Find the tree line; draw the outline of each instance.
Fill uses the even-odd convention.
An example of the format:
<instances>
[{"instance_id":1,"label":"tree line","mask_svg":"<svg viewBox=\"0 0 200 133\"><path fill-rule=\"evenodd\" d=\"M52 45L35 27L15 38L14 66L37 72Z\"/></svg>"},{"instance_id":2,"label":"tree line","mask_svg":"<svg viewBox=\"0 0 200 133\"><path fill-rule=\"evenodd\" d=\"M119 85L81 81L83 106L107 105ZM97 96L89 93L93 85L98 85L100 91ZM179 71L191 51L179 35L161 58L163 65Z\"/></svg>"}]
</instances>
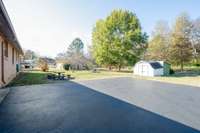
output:
<instances>
[{"instance_id":1,"label":"tree line","mask_svg":"<svg viewBox=\"0 0 200 133\"><path fill-rule=\"evenodd\" d=\"M77 70L90 69L92 65L92 60L85 54L84 53L84 49L85 45L81 39L77 37L77 38L74 39L68 47L66 51L58 54L56 58L56 59L59 63L60 60L63 64L64 62L64 69L69 70L69 69L73 70Z\"/></svg>"},{"instance_id":2,"label":"tree line","mask_svg":"<svg viewBox=\"0 0 200 133\"><path fill-rule=\"evenodd\" d=\"M160 60L168 62L174 65L180 66L183 71L184 65L195 64L200 66L200 18L193 20L190 17L187 13L183 13L177 16L174 23L170 27L166 21L161 21L157 22L152 33L150 38L146 33L142 31L142 27L138 18L135 13L127 10L114 10L104 19L98 20L93 28L92 35L92 45L88 49L88 54L84 54L84 44L81 39L77 37L72 42L68 47L65 52L59 53L55 59L55 60L64 62L66 65L72 69L77 70L84 68L85 69L90 69L97 65L101 67L107 67L110 69L113 67L117 67L120 71L122 67L127 66L133 66L137 61L142 60ZM34 52L29 50L25 54L25 59L32 59L38 56Z\"/></svg>"},{"instance_id":3,"label":"tree line","mask_svg":"<svg viewBox=\"0 0 200 133\"><path fill-rule=\"evenodd\" d=\"M184 65L191 63L200 64L200 19L191 20L188 14L184 13L180 14L176 19L174 24L170 28L166 21L159 21L156 25L154 30L149 40L146 33L142 31L141 25L139 20L136 15L132 12L125 10L114 10L109 16L104 19L97 21L92 33L92 54L97 64L108 67L115 66L119 68L119 70L124 66L130 66L134 65L137 61L142 59L149 60L161 60L166 61L174 65L179 65L182 71Z\"/></svg>"},{"instance_id":4,"label":"tree line","mask_svg":"<svg viewBox=\"0 0 200 133\"><path fill-rule=\"evenodd\" d=\"M145 54L145 59L152 60L163 60L169 62L174 65L180 66L182 71L184 66L185 65L190 64L194 64L198 65L200 62L200 19L192 20L190 18L188 14L184 13L183 13L178 16L177 17L174 24L170 27L165 21L161 21L157 23L154 30L152 34L152 38L150 40L148 44L148 47Z\"/></svg>"},{"instance_id":5,"label":"tree line","mask_svg":"<svg viewBox=\"0 0 200 133\"><path fill-rule=\"evenodd\" d=\"M63 64L63 69L68 70L79 70L88 69L92 68L92 65L96 64L91 60L90 59L88 55L84 54L84 44L81 39L77 37L70 43L65 51L58 54L57 55L55 58L45 57L41 56L35 52L31 50L24 50L24 60L31 60L34 62L35 66L39 68L43 71L47 71L49 68L49 64L54 65L52 66L56 67L56 64L60 63Z\"/></svg>"}]
</instances>

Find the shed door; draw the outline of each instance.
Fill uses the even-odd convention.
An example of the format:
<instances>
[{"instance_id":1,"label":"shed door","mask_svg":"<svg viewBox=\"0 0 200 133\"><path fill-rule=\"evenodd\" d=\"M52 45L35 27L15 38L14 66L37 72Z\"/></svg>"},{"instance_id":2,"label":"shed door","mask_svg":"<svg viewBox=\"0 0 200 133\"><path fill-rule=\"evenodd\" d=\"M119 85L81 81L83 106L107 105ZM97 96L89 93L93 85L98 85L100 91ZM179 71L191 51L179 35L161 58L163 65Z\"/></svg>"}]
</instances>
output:
<instances>
[{"instance_id":1,"label":"shed door","mask_svg":"<svg viewBox=\"0 0 200 133\"><path fill-rule=\"evenodd\" d=\"M141 69L142 67L141 72L141 74L145 76L148 76L148 66L146 65L142 65Z\"/></svg>"}]
</instances>

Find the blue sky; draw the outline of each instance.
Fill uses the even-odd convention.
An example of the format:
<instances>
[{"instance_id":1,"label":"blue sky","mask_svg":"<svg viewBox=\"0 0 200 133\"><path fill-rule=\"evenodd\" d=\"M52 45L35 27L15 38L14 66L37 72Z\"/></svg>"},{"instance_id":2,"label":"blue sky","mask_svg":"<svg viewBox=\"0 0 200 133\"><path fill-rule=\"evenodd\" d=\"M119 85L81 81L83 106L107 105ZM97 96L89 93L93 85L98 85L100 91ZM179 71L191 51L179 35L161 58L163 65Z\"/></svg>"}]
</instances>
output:
<instances>
[{"instance_id":1,"label":"blue sky","mask_svg":"<svg viewBox=\"0 0 200 133\"><path fill-rule=\"evenodd\" d=\"M190 15L193 20L200 16L200 0L133 0L3 0L5 4L18 36L18 38L23 48L27 49L31 49L39 53L40 55L54 57L57 53L65 51L72 40L76 37L80 37L86 45L91 45L91 35L92 29L98 19L105 18L112 10L117 9L124 9L132 11L137 15L140 20L143 30L150 35L156 22L160 20L165 20L171 25L174 21L177 15L178 15L182 12L186 12Z\"/></svg>"}]
</instances>

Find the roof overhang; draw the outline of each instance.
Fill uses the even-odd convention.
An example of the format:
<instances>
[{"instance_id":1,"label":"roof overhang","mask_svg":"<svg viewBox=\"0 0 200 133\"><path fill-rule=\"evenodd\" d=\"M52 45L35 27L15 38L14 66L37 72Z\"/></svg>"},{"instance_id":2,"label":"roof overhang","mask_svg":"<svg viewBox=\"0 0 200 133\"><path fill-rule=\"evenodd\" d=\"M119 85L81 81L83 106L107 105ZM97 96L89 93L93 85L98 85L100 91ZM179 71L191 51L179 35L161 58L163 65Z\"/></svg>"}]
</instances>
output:
<instances>
[{"instance_id":1,"label":"roof overhang","mask_svg":"<svg viewBox=\"0 0 200 133\"><path fill-rule=\"evenodd\" d=\"M23 54L23 51L20 45L18 40L14 29L10 19L3 3L2 0L0 0L0 31L1 35L5 37L8 42L12 45L18 50L20 54Z\"/></svg>"}]
</instances>

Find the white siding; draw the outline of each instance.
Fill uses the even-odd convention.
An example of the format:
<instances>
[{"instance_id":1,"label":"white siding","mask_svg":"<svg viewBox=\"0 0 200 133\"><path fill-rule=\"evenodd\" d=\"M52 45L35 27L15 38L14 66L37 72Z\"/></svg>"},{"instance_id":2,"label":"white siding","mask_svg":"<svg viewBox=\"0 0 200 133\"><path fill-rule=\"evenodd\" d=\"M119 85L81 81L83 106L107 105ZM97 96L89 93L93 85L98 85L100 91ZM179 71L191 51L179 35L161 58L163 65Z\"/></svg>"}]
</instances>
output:
<instances>
[{"instance_id":1,"label":"white siding","mask_svg":"<svg viewBox=\"0 0 200 133\"><path fill-rule=\"evenodd\" d=\"M146 76L153 76L154 73L152 68L149 63L143 62L140 62L136 63L136 64L134 68L134 73L135 75Z\"/></svg>"},{"instance_id":2,"label":"white siding","mask_svg":"<svg viewBox=\"0 0 200 133\"><path fill-rule=\"evenodd\" d=\"M156 69L152 68L152 67L149 63L144 61L139 61L141 62L136 63L134 67L134 73L135 75L146 76L151 76L151 77L155 76L159 76L163 75L164 71L163 73L163 68L159 69Z\"/></svg>"},{"instance_id":3,"label":"white siding","mask_svg":"<svg viewBox=\"0 0 200 133\"><path fill-rule=\"evenodd\" d=\"M163 68L159 69L154 69L154 74L152 75L157 76L162 76L164 72L163 73Z\"/></svg>"},{"instance_id":4,"label":"white siding","mask_svg":"<svg viewBox=\"0 0 200 133\"><path fill-rule=\"evenodd\" d=\"M63 65L65 64L61 63L57 63L56 65L56 69L60 70L64 70Z\"/></svg>"}]
</instances>

